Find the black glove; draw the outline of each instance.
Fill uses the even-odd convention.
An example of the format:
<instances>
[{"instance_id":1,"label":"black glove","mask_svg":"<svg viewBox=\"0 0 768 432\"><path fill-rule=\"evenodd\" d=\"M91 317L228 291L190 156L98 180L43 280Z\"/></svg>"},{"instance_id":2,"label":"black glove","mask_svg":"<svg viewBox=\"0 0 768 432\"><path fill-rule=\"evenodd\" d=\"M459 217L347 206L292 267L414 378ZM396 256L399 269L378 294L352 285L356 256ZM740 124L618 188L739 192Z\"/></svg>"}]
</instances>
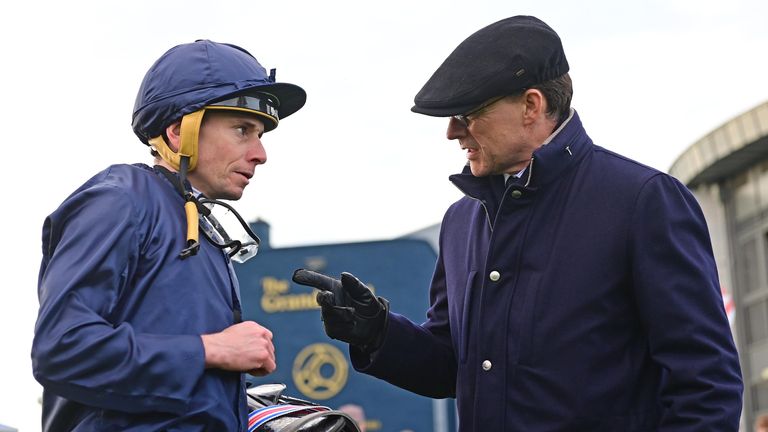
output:
<instances>
[{"instance_id":1,"label":"black glove","mask_svg":"<svg viewBox=\"0 0 768 432\"><path fill-rule=\"evenodd\" d=\"M373 352L381 345L389 307L388 301L380 297L376 298L371 290L350 273L342 272L340 280L310 270L296 269L292 278L296 283L313 287L319 290L316 299L321 308L321 312L326 334L332 338L346 342L361 349L366 352Z\"/></svg>"}]
</instances>

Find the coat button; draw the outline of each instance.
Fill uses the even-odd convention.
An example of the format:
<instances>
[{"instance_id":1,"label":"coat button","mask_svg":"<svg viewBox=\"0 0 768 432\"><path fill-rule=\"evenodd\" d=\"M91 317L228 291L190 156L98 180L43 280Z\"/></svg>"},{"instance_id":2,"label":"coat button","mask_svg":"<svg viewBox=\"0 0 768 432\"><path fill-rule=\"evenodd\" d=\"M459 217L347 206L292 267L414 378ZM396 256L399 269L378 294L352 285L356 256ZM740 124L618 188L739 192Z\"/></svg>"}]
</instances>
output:
<instances>
[{"instance_id":1,"label":"coat button","mask_svg":"<svg viewBox=\"0 0 768 432\"><path fill-rule=\"evenodd\" d=\"M515 199L517 199L521 197L523 192L517 189L515 189L511 191L510 196Z\"/></svg>"},{"instance_id":2,"label":"coat button","mask_svg":"<svg viewBox=\"0 0 768 432\"><path fill-rule=\"evenodd\" d=\"M489 275L490 280L495 282L499 280L500 278L500 274L499 272L494 270L495 271L491 271Z\"/></svg>"},{"instance_id":3,"label":"coat button","mask_svg":"<svg viewBox=\"0 0 768 432\"><path fill-rule=\"evenodd\" d=\"M484 360L482 363L482 369L485 371L489 371L492 367L492 363L488 360Z\"/></svg>"}]
</instances>

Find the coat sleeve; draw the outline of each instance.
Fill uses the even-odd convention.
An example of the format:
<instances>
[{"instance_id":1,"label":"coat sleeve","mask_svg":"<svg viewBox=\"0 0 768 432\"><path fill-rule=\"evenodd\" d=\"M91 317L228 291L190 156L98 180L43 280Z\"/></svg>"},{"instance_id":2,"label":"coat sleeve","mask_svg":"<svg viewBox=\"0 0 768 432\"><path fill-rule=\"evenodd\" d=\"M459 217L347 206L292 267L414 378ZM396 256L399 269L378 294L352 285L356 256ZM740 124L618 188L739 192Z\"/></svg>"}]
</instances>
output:
<instances>
[{"instance_id":1,"label":"coat sleeve","mask_svg":"<svg viewBox=\"0 0 768 432\"><path fill-rule=\"evenodd\" d=\"M204 371L204 352L199 335L144 334L136 333L129 323L112 323L111 318L116 307L126 307L125 298L129 297L139 252L138 214L127 193L113 186L103 185L81 190L66 200L59 209L46 219L43 229L43 258L39 278L38 292L40 305L32 348L33 373L36 379L49 391L67 399L91 406L127 412L164 412L181 413L186 409L191 393Z\"/></svg>"},{"instance_id":2,"label":"coat sleeve","mask_svg":"<svg viewBox=\"0 0 768 432\"><path fill-rule=\"evenodd\" d=\"M633 261L633 281L634 293L647 334L651 357L665 371L661 399L663 412L659 431L738 431L743 387L738 358L722 299L717 272L705 219L693 195L674 178L660 174L650 179L639 193L631 234L630 251Z\"/></svg>"},{"instance_id":3,"label":"coat sleeve","mask_svg":"<svg viewBox=\"0 0 768 432\"><path fill-rule=\"evenodd\" d=\"M420 395L435 398L455 397L457 367L451 340L445 279L442 261L439 256L430 291L430 308L427 314L428 320L419 326L405 317L391 312L388 317L384 342L377 352L368 355L354 347L350 347L350 353L353 366L357 370L384 380L392 384Z\"/></svg>"}]
</instances>

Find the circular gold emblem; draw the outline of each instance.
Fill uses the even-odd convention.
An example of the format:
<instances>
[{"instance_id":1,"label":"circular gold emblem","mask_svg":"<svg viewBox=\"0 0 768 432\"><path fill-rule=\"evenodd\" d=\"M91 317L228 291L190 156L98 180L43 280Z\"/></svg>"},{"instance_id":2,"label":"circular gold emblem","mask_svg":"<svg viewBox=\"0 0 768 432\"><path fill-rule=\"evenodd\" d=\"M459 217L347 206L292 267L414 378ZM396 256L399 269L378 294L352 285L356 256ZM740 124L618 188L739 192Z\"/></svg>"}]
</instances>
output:
<instances>
[{"instance_id":1,"label":"circular gold emblem","mask_svg":"<svg viewBox=\"0 0 768 432\"><path fill-rule=\"evenodd\" d=\"M346 358L341 351L332 345L324 343L318 343L307 346L299 352L294 361L292 372L293 379L296 386L305 396L321 400L330 398L339 393L346 383L348 375L348 367Z\"/></svg>"}]
</instances>

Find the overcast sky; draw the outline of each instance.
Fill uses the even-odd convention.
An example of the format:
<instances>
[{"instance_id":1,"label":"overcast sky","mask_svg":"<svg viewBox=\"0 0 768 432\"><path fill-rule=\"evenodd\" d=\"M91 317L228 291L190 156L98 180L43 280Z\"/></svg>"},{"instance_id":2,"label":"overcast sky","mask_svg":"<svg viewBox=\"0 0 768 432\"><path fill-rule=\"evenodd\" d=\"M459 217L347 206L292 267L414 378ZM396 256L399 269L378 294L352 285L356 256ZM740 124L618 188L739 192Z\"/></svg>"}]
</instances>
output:
<instances>
[{"instance_id":1,"label":"overcast sky","mask_svg":"<svg viewBox=\"0 0 768 432\"><path fill-rule=\"evenodd\" d=\"M767 4L766 0L518 1L395 0L387 2L343 1L212 1L185 0L105 2L7 1L0 15L3 96L2 111L4 163L0 177L7 194L1 225L10 230L3 236L2 267L5 278L0 293L0 423L28 431L40 430L37 400L41 390L32 377L29 355L37 304L36 287L42 221L70 192L109 163L151 162L148 152L129 127L135 95L146 69L170 47L202 38L238 44L249 50L267 69L277 67L277 80L298 84L308 92L307 105L263 138L269 162L260 167L237 207L247 219L261 218L271 223L273 247L388 239L440 222L445 208L460 195L446 178L461 169L466 160L457 143L445 140L446 121L410 113L414 95L456 45L479 28L514 14L532 14L550 24L561 36L571 68L575 93L573 103L594 142L663 171L690 145L726 121L768 99Z\"/></svg>"}]
</instances>

